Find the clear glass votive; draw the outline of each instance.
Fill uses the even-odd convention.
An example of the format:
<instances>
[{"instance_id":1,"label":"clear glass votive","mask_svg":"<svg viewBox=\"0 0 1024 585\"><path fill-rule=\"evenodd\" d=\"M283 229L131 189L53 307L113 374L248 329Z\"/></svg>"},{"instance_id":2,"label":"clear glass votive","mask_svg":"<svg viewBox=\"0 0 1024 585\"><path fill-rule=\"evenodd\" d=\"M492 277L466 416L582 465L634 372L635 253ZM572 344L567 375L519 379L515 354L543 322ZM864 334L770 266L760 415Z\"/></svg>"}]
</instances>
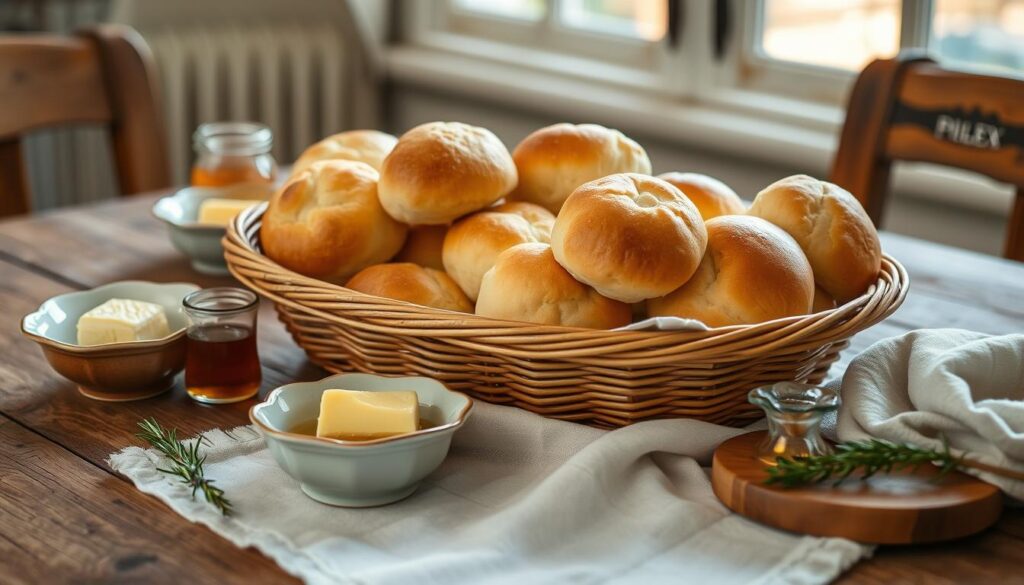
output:
<instances>
[{"instance_id":1,"label":"clear glass votive","mask_svg":"<svg viewBox=\"0 0 1024 585\"><path fill-rule=\"evenodd\" d=\"M261 384L261 371L257 345L257 320L259 301L257 295L245 288L219 287L200 290L185 296L183 304L188 320L185 382L188 394L195 400L205 403L218 404L237 402L250 398L257 393Z\"/></svg>"},{"instance_id":2,"label":"clear glass votive","mask_svg":"<svg viewBox=\"0 0 1024 585\"><path fill-rule=\"evenodd\" d=\"M780 382L775 384L754 389L748 395L748 401L760 407L765 411L769 428L768 436L758 447L757 458L770 465L776 465L776 459L828 454L832 452L831 446L821 434L821 424L824 414L838 409L840 400L836 393L824 387L792 382Z\"/></svg>"}]
</instances>

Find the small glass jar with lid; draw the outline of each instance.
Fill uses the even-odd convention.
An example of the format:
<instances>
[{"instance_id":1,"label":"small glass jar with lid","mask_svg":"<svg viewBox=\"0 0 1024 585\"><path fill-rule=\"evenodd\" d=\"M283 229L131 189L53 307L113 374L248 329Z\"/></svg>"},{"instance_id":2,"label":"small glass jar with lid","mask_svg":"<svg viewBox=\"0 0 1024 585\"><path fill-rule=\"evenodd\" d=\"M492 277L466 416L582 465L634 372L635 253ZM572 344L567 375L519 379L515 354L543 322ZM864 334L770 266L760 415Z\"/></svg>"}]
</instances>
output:
<instances>
[{"instance_id":1,"label":"small glass jar with lid","mask_svg":"<svg viewBox=\"0 0 1024 585\"><path fill-rule=\"evenodd\" d=\"M191 185L199 187L224 187L245 184L271 184L276 180L277 164L270 153L273 142L273 133L267 125L249 122L216 122L203 124L194 132L193 141L196 157L191 173Z\"/></svg>"}]
</instances>

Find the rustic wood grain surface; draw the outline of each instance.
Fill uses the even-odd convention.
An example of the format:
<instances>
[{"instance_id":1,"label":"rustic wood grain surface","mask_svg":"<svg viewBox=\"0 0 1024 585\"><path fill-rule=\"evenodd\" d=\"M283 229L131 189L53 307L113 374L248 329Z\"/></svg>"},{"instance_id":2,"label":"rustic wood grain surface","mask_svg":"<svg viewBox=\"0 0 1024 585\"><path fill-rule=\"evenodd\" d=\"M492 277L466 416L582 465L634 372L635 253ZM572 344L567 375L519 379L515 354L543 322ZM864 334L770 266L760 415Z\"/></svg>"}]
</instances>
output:
<instances>
[{"instance_id":1,"label":"rustic wood grain surface","mask_svg":"<svg viewBox=\"0 0 1024 585\"><path fill-rule=\"evenodd\" d=\"M156 196L145 196L0 222L0 409L0 581L17 583L116 582L291 582L295 581L254 550L241 550L199 525L189 524L156 500L142 494L108 468L105 459L112 452L140 442L134 436L136 422L150 415L188 435L212 428L245 424L250 403L212 407L192 403L180 385L163 396L133 403L111 404L88 400L49 368L38 349L19 333L20 318L52 295L125 279L195 282L203 287L230 283L231 279L201 276L171 247L164 227L149 214ZM904 306L887 321L856 336L836 369L876 340L920 327L962 327L991 333L1024 332L1024 265L885 233L883 247L905 265L912 277L911 291ZM963 541L928 547L884 547L839 579L843 583L1024 583L1024 511L1010 508L994 528ZM290 340L268 302L261 306L259 340L265 380L259 396L285 381L317 379L323 375Z\"/></svg>"}]
</instances>

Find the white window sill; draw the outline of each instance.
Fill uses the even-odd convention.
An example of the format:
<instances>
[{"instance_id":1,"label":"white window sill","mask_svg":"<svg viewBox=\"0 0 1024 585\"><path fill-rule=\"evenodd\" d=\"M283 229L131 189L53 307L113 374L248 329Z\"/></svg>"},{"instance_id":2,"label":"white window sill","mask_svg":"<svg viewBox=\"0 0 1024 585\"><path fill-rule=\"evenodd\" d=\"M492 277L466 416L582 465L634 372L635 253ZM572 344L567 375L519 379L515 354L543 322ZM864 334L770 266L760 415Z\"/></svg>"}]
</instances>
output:
<instances>
[{"instance_id":1,"label":"white window sill","mask_svg":"<svg viewBox=\"0 0 1024 585\"><path fill-rule=\"evenodd\" d=\"M575 75L562 70L563 62L548 70L543 66L514 64L511 54L497 59L494 54L482 55L434 47L402 45L389 48L385 54L386 72L391 79L517 109L610 125L628 132L721 153L726 156L798 168L810 174L827 177L841 124L842 111L818 105L804 108L785 98L734 91L722 92L696 103L658 90L645 91L635 75L622 83L612 83L595 76ZM895 187L898 193L989 213L1006 214L1012 198L1012 189L978 176L949 169L906 165L895 172Z\"/></svg>"}]
</instances>

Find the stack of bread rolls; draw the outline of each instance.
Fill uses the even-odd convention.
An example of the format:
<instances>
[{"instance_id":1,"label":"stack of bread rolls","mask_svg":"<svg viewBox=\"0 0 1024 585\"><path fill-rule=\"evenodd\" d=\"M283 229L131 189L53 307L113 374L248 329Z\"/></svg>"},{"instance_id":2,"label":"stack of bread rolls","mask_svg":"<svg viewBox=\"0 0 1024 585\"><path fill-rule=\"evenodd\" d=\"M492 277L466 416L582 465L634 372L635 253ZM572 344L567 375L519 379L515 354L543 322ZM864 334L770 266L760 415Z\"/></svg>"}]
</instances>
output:
<instances>
[{"instance_id":1,"label":"stack of bread rolls","mask_svg":"<svg viewBox=\"0 0 1024 585\"><path fill-rule=\"evenodd\" d=\"M548 325L609 329L648 317L671 316L699 320L712 327L751 324L832 309L865 293L879 276L881 253L877 232L855 197L836 185L803 175L784 178L758 192L749 209L739 195L722 181L698 173L670 172L655 176L644 148L618 131L593 124L555 124L528 135L511 153L493 132L458 122L433 122L413 128L398 138L376 131L360 130L341 133L313 145L299 158L288 181L273 198L263 219L261 241L265 254L283 266L304 275L340 284L358 292L446 310Z\"/></svg>"}]
</instances>

